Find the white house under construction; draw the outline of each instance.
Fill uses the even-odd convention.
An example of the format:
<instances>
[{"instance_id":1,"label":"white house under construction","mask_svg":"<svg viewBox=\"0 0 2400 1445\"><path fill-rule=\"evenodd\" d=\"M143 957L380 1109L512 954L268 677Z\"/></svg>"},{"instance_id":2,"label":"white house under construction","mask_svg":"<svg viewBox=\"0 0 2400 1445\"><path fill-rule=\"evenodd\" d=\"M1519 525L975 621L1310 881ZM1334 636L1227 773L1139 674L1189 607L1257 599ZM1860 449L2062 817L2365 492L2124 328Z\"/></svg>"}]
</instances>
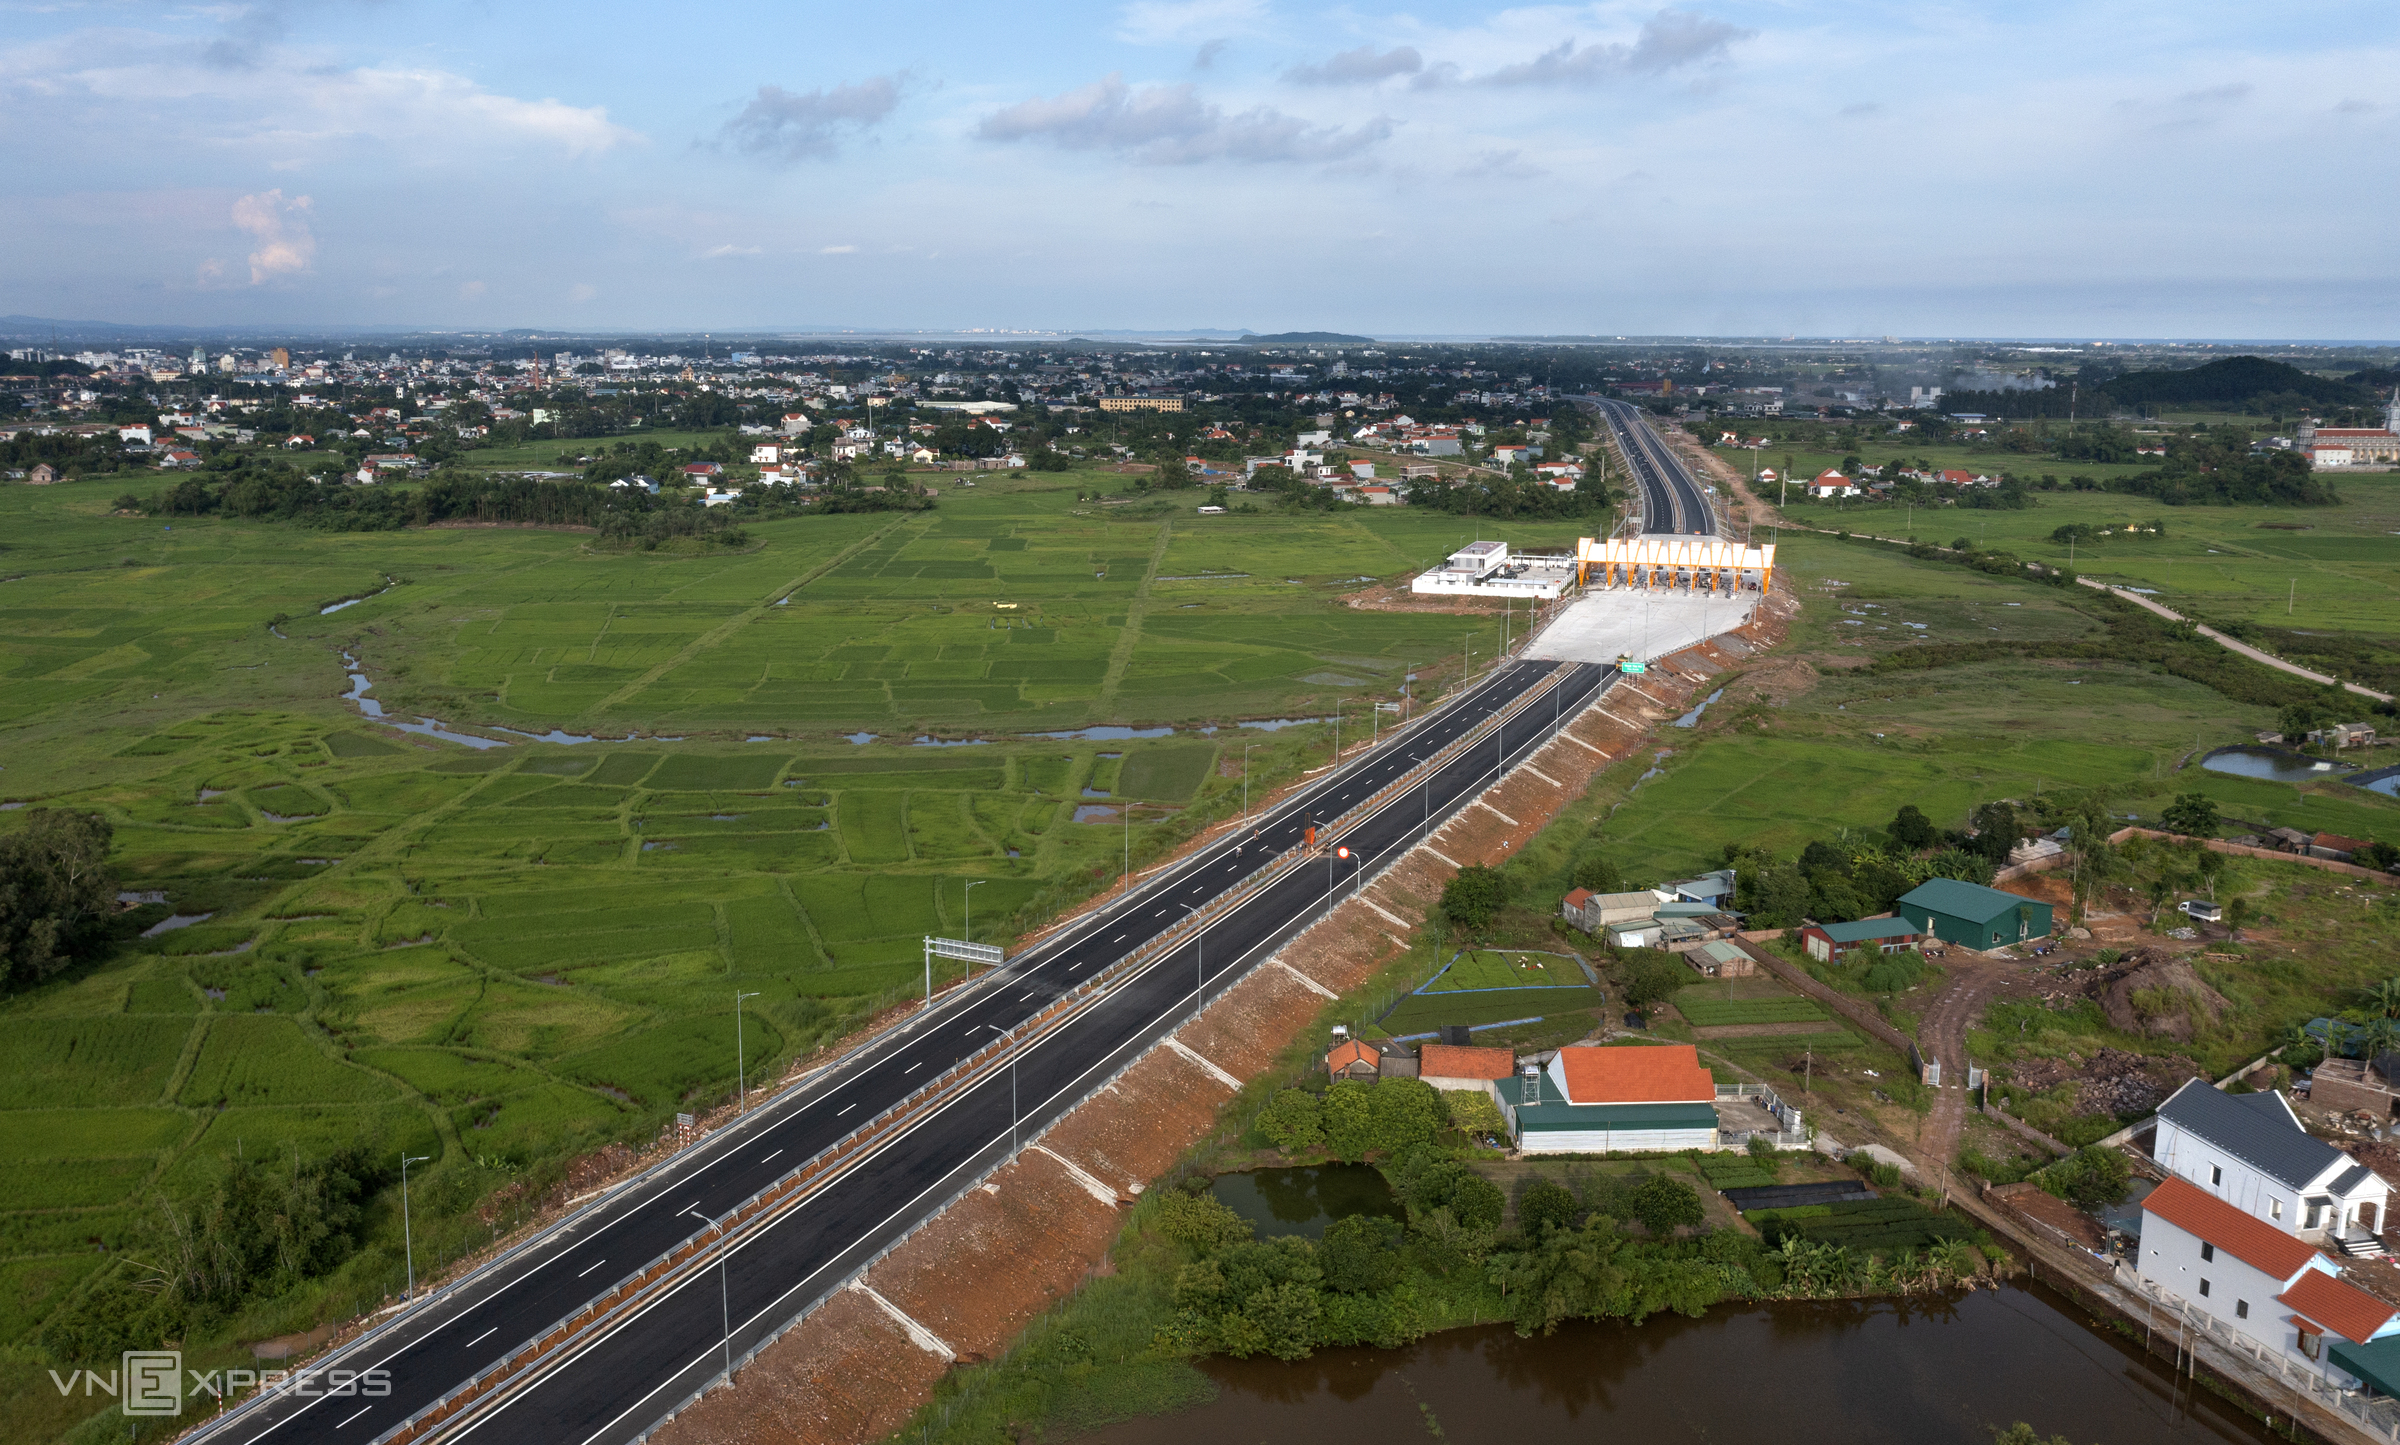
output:
<instances>
[{"instance_id":1,"label":"white house under construction","mask_svg":"<svg viewBox=\"0 0 2400 1445\"><path fill-rule=\"evenodd\" d=\"M1412 583L1412 592L1419 594L1555 599L1578 580L1577 558L1562 554L1511 554L1506 542L1478 541L1450 555L1442 566L1422 572Z\"/></svg>"}]
</instances>

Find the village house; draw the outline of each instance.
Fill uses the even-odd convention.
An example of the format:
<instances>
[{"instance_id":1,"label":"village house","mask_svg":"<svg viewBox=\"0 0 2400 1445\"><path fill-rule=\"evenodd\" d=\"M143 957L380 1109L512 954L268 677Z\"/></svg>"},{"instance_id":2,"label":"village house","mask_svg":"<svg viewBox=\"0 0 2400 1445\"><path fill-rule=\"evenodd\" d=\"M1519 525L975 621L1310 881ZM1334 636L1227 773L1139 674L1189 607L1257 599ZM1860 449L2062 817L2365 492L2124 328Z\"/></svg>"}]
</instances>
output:
<instances>
[{"instance_id":1,"label":"village house","mask_svg":"<svg viewBox=\"0 0 2400 1445\"><path fill-rule=\"evenodd\" d=\"M1924 936L1916 923L1906 918L1885 917L1858 921L1808 925L1801 930L1800 938L1808 955L1821 961L1831 961L1846 953L1868 949L1889 955L1921 946Z\"/></svg>"},{"instance_id":2,"label":"village house","mask_svg":"<svg viewBox=\"0 0 2400 1445\"><path fill-rule=\"evenodd\" d=\"M1597 934L1608 925L1652 918L1662 902L1655 892L1648 890L1602 894L1579 888L1568 893L1562 900L1561 911L1566 920L1587 933Z\"/></svg>"},{"instance_id":3,"label":"village house","mask_svg":"<svg viewBox=\"0 0 2400 1445\"><path fill-rule=\"evenodd\" d=\"M2379 1254L2390 1186L2371 1169L2306 1132L2282 1094L2272 1091L2242 1095L2225 1094L2202 1080L2190 1080L2159 1107L2153 1156L2161 1166L2226 1204L2286 1234L2347 1253Z\"/></svg>"},{"instance_id":4,"label":"village house","mask_svg":"<svg viewBox=\"0 0 2400 1445\"><path fill-rule=\"evenodd\" d=\"M1853 497L1859 494L1859 488L1850 478L1837 470L1830 469L1813 478L1806 489L1811 499L1827 499Z\"/></svg>"},{"instance_id":5,"label":"village house","mask_svg":"<svg viewBox=\"0 0 2400 1445\"><path fill-rule=\"evenodd\" d=\"M2320 831L2311 838L2305 851L2307 856L2326 860L2346 863L2355 861L2356 855L2366 850L2371 845L2366 841Z\"/></svg>"},{"instance_id":6,"label":"village house","mask_svg":"<svg viewBox=\"0 0 2400 1445\"><path fill-rule=\"evenodd\" d=\"M2388 1303L2340 1278L2334 1259L2179 1177L2164 1182L2144 1200L2138 1272L2153 1288L2214 1319L2275 1357L2322 1375L2346 1390L2365 1380L2388 1390L2400 1377L2400 1316Z\"/></svg>"},{"instance_id":7,"label":"village house","mask_svg":"<svg viewBox=\"0 0 2400 1445\"><path fill-rule=\"evenodd\" d=\"M1419 1051L1420 1079L1439 1090L1482 1092L1498 1103L1501 1089L1516 1075L1514 1050L1504 1047L1482 1047L1449 1043L1427 1043Z\"/></svg>"},{"instance_id":8,"label":"village house","mask_svg":"<svg viewBox=\"0 0 2400 1445\"><path fill-rule=\"evenodd\" d=\"M1523 1153L1674 1152L1718 1147L1713 1074L1700 1064L1693 1044L1613 1047L1571 1046L1557 1050L1545 1068L1529 1064L1501 1092L1501 1106Z\"/></svg>"}]
</instances>

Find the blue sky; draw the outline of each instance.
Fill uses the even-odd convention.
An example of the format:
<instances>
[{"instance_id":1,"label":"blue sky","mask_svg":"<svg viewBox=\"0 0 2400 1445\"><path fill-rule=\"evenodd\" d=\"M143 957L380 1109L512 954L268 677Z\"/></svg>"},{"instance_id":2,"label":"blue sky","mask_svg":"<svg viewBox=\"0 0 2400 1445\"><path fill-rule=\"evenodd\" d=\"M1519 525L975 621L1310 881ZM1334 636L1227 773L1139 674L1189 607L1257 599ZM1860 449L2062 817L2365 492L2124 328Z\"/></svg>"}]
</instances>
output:
<instances>
[{"instance_id":1,"label":"blue sky","mask_svg":"<svg viewBox=\"0 0 2400 1445\"><path fill-rule=\"evenodd\" d=\"M2400 7L2380 4L1887 4L1307 5L1274 0L1140 0L1122 4L789 6L343 0L198 6L111 0L0 0L0 166L11 215L0 227L0 312L132 322L737 330L806 325L946 328L1334 328L1384 334L1607 333L2400 337L2400 98Z\"/></svg>"}]
</instances>

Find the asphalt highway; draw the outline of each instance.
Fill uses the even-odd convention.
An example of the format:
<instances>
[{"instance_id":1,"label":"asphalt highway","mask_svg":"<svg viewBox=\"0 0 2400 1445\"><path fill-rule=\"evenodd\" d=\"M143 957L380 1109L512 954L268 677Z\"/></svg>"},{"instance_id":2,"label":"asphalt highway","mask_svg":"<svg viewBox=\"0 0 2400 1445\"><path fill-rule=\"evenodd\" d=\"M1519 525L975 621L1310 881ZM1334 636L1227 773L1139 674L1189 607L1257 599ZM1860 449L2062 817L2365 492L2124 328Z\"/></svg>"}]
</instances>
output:
<instances>
[{"instance_id":1,"label":"asphalt highway","mask_svg":"<svg viewBox=\"0 0 2400 1445\"><path fill-rule=\"evenodd\" d=\"M1646 498L1643 510L1646 534L1713 535L1716 520L1704 488L1665 444L1641 409L1621 400L1595 395L1569 398L1599 413L1610 427Z\"/></svg>"},{"instance_id":2,"label":"asphalt highway","mask_svg":"<svg viewBox=\"0 0 2400 1445\"><path fill-rule=\"evenodd\" d=\"M1310 858L939 1108L773 1222L741 1238L704 1273L691 1273L464 1429L460 1438L609 1445L632 1441L954 1197L1311 922L1476 797L1614 679L1613 669L1543 661L1506 663L1455 700L1083 920L963 987L809 1082L778 1096L505 1260L420 1306L399 1324L309 1368L313 1389L287 1389L217 1424L207 1439L287 1445L366 1445L516 1350L520 1345L982 1046L1302 843L1308 826L1361 802L1564 667L1556 692L1327 843L1347 844L1354 858ZM388 1370L389 1394L333 1393L331 1371Z\"/></svg>"}]
</instances>

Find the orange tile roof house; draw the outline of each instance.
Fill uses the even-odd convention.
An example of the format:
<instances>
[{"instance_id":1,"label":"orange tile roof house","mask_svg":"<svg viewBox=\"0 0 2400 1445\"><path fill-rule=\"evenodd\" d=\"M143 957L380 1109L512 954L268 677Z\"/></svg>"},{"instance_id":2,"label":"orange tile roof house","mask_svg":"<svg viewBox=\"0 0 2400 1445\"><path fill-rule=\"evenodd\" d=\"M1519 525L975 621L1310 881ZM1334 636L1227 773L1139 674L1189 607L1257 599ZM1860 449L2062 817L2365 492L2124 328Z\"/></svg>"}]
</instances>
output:
<instances>
[{"instance_id":1,"label":"orange tile roof house","mask_svg":"<svg viewBox=\"0 0 2400 1445\"><path fill-rule=\"evenodd\" d=\"M1694 1045L1571 1047L1559 1049L1545 1069L1528 1068L1498 1093L1524 1153L1584 1153L1674 1151L1717 1148L1716 1086L1710 1071L1699 1063Z\"/></svg>"},{"instance_id":2,"label":"orange tile roof house","mask_svg":"<svg viewBox=\"0 0 2400 1445\"><path fill-rule=\"evenodd\" d=\"M1361 1040L1351 1039L1336 1044L1328 1054L1326 1064L1331 1078L1375 1079L1380 1074L1382 1054L1371 1045Z\"/></svg>"},{"instance_id":3,"label":"orange tile roof house","mask_svg":"<svg viewBox=\"0 0 2400 1445\"><path fill-rule=\"evenodd\" d=\"M1440 1090L1468 1090L1486 1093L1497 1101L1500 1089L1514 1077L1516 1069L1514 1050L1503 1047L1482 1047L1429 1043L1420 1050L1420 1077L1428 1084Z\"/></svg>"}]
</instances>

